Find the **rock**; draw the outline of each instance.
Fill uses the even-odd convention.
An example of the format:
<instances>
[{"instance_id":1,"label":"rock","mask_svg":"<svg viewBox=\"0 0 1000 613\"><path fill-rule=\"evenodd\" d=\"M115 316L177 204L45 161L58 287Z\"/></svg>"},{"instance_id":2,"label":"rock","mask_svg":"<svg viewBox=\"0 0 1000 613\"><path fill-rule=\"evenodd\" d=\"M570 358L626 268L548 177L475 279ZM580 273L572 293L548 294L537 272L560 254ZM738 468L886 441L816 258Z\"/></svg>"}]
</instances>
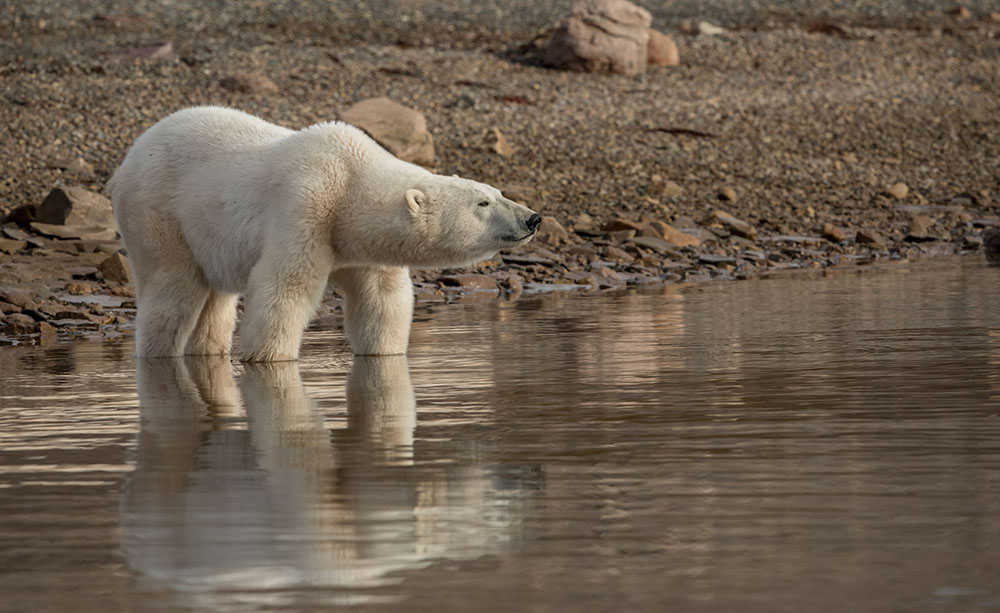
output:
<instances>
[{"instance_id":1,"label":"rock","mask_svg":"<svg viewBox=\"0 0 1000 613\"><path fill-rule=\"evenodd\" d=\"M589 245L576 245L569 248L567 252L573 255L579 256L589 261L591 261L597 258L598 254L597 250L593 247Z\"/></svg>"},{"instance_id":2,"label":"rock","mask_svg":"<svg viewBox=\"0 0 1000 613\"><path fill-rule=\"evenodd\" d=\"M657 231L659 237L680 248L699 246L701 243L700 239L690 234L681 231L661 221L652 221L649 225Z\"/></svg>"},{"instance_id":3,"label":"rock","mask_svg":"<svg viewBox=\"0 0 1000 613\"><path fill-rule=\"evenodd\" d=\"M568 239L569 235L568 231L561 225L555 217L549 216L543 216L542 221L537 232L536 239L551 245Z\"/></svg>"},{"instance_id":4,"label":"rock","mask_svg":"<svg viewBox=\"0 0 1000 613\"><path fill-rule=\"evenodd\" d=\"M920 242L937 240L937 238L932 232L935 221L929 217L922 215L914 215L911 219L907 233L903 240L910 242Z\"/></svg>"},{"instance_id":5,"label":"rock","mask_svg":"<svg viewBox=\"0 0 1000 613\"><path fill-rule=\"evenodd\" d=\"M734 188L729 186L725 186L719 189L718 198L723 201L736 202L737 198L737 194Z\"/></svg>"},{"instance_id":6,"label":"rock","mask_svg":"<svg viewBox=\"0 0 1000 613\"><path fill-rule=\"evenodd\" d=\"M990 12L989 15L989 19L994 22L1000 22L1000 12Z\"/></svg>"},{"instance_id":7,"label":"rock","mask_svg":"<svg viewBox=\"0 0 1000 613\"><path fill-rule=\"evenodd\" d=\"M713 254L700 254L698 258L698 262L713 265L736 264L736 258L732 256Z\"/></svg>"},{"instance_id":8,"label":"rock","mask_svg":"<svg viewBox=\"0 0 1000 613\"><path fill-rule=\"evenodd\" d=\"M93 241L103 241L114 240L117 235L116 231L112 228L97 226L82 227L75 225L59 225L34 222L30 224L31 229L41 235L65 240L78 239Z\"/></svg>"},{"instance_id":9,"label":"rock","mask_svg":"<svg viewBox=\"0 0 1000 613\"><path fill-rule=\"evenodd\" d=\"M675 66L679 64L679 52L675 41L670 37L654 29L650 29L647 51L647 60L648 64L658 66Z\"/></svg>"},{"instance_id":10,"label":"rock","mask_svg":"<svg viewBox=\"0 0 1000 613\"><path fill-rule=\"evenodd\" d=\"M424 166L432 166L435 158L433 139L427 128L425 117L419 112L399 104L385 97L357 102L342 113L343 120L360 128L392 153L401 159Z\"/></svg>"},{"instance_id":11,"label":"rock","mask_svg":"<svg viewBox=\"0 0 1000 613\"><path fill-rule=\"evenodd\" d=\"M174 53L172 42L159 42L133 47L117 53L114 57L121 60L144 59L169 59L173 57Z\"/></svg>"},{"instance_id":12,"label":"rock","mask_svg":"<svg viewBox=\"0 0 1000 613\"><path fill-rule=\"evenodd\" d=\"M279 93L279 89L276 83L263 73L254 71L256 72L243 72L223 77L219 82L220 87L230 92L256 94L266 95Z\"/></svg>"},{"instance_id":13,"label":"rock","mask_svg":"<svg viewBox=\"0 0 1000 613\"><path fill-rule=\"evenodd\" d=\"M132 284L133 280L129 264L127 258L119 253L116 253L103 260L98 267L105 280L114 282Z\"/></svg>"},{"instance_id":14,"label":"rock","mask_svg":"<svg viewBox=\"0 0 1000 613\"><path fill-rule=\"evenodd\" d=\"M614 73L630 76L638 76L644 72L647 64L651 17L648 11L625 0L581 0L574 5L569 20L555 32L546 50L543 61L545 65L562 69L596 73Z\"/></svg>"},{"instance_id":15,"label":"rock","mask_svg":"<svg viewBox=\"0 0 1000 613\"><path fill-rule=\"evenodd\" d=\"M886 193L894 198L899 199L905 199L909 192L908 186L905 183L899 182L889 187Z\"/></svg>"},{"instance_id":16,"label":"rock","mask_svg":"<svg viewBox=\"0 0 1000 613\"><path fill-rule=\"evenodd\" d=\"M622 262L630 262L634 260L634 257L625 251L613 246L608 246L605 251L605 256L608 260Z\"/></svg>"},{"instance_id":17,"label":"rock","mask_svg":"<svg viewBox=\"0 0 1000 613\"><path fill-rule=\"evenodd\" d=\"M504 157L510 157L514 155L515 151L506 139L502 132L495 127L488 130L484 138L484 142L490 150Z\"/></svg>"},{"instance_id":18,"label":"rock","mask_svg":"<svg viewBox=\"0 0 1000 613\"><path fill-rule=\"evenodd\" d=\"M876 249L883 250L887 248L885 241L880 234L872 230L866 229L859 229L856 235L855 241L861 245L869 245Z\"/></svg>"},{"instance_id":19,"label":"rock","mask_svg":"<svg viewBox=\"0 0 1000 613\"><path fill-rule=\"evenodd\" d=\"M972 13L970 9L966 7L961 5L957 5L950 10L950 13L960 19L968 19L972 17Z\"/></svg>"},{"instance_id":20,"label":"rock","mask_svg":"<svg viewBox=\"0 0 1000 613\"><path fill-rule=\"evenodd\" d=\"M626 230L631 230L638 233L642 228L642 224L637 222L622 218L616 218L606 222L602 227L603 232L614 232Z\"/></svg>"},{"instance_id":21,"label":"rock","mask_svg":"<svg viewBox=\"0 0 1000 613\"><path fill-rule=\"evenodd\" d=\"M44 322L37 322L38 330L40 334L38 344L44 346L53 344L57 341L58 337L57 329L53 326Z\"/></svg>"},{"instance_id":22,"label":"rock","mask_svg":"<svg viewBox=\"0 0 1000 613\"><path fill-rule=\"evenodd\" d=\"M21 205L12 210L7 216L6 221L12 222L22 227L28 226L31 222L35 220L36 206L32 205Z\"/></svg>"},{"instance_id":23,"label":"rock","mask_svg":"<svg viewBox=\"0 0 1000 613\"><path fill-rule=\"evenodd\" d=\"M706 21L702 21L697 24L697 33L708 36L724 35L728 32L726 29Z\"/></svg>"},{"instance_id":24,"label":"rock","mask_svg":"<svg viewBox=\"0 0 1000 613\"><path fill-rule=\"evenodd\" d=\"M9 336L17 336L37 333L39 329L39 324L29 316L21 313L14 313L4 316L0 321L0 335Z\"/></svg>"},{"instance_id":25,"label":"rock","mask_svg":"<svg viewBox=\"0 0 1000 613\"><path fill-rule=\"evenodd\" d=\"M9 254L13 254L19 251L27 248L27 242L25 241L2 238L0 238L0 253Z\"/></svg>"},{"instance_id":26,"label":"rock","mask_svg":"<svg viewBox=\"0 0 1000 613\"><path fill-rule=\"evenodd\" d=\"M830 223L824 223L821 233L823 238L829 241L838 243L848 239L847 234L843 229Z\"/></svg>"},{"instance_id":27,"label":"rock","mask_svg":"<svg viewBox=\"0 0 1000 613\"><path fill-rule=\"evenodd\" d=\"M656 174L651 177L646 193L650 196L657 197L674 198L683 195L683 188L675 182L665 179L660 175Z\"/></svg>"},{"instance_id":28,"label":"rock","mask_svg":"<svg viewBox=\"0 0 1000 613\"><path fill-rule=\"evenodd\" d=\"M498 287L495 279L489 276L480 274L464 274L460 275L451 275L439 277L438 281L445 286L452 287L458 287L468 290L478 290L497 291Z\"/></svg>"},{"instance_id":29,"label":"rock","mask_svg":"<svg viewBox=\"0 0 1000 613\"><path fill-rule=\"evenodd\" d=\"M77 157L67 163L64 169L65 173L76 178L89 181L95 178L95 167L81 157Z\"/></svg>"},{"instance_id":30,"label":"rock","mask_svg":"<svg viewBox=\"0 0 1000 613\"><path fill-rule=\"evenodd\" d=\"M675 245L663 239L651 237L636 237L631 239L631 243L638 246L646 248L659 253L673 255L676 248Z\"/></svg>"},{"instance_id":31,"label":"rock","mask_svg":"<svg viewBox=\"0 0 1000 613\"><path fill-rule=\"evenodd\" d=\"M624 287L627 283L617 272L607 267L600 267L592 270L591 273L597 281L599 287L603 289Z\"/></svg>"},{"instance_id":32,"label":"rock","mask_svg":"<svg viewBox=\"0 0 1000 613\"><path fill-rule=\"evenodd\" d=\"M974 234L965 234L961 237L962 249L977 250L984 247L984 241L981 236Z\"/></svg>"},{"instance_id":33,"label":"rock","mask_svg":"<svg viewBox=\"0 0 1000 613\"><path fill-rule=\"evenodd\" d=\"M114 227L114 222L111 202L101 195L80 187L72 187L67 189L56 188L51 191L37 208L34 221L45 224Z\"/></svg>"},{"instance_id":34,"label":"rock","mask_svg":"<svg viewBox=\"0 0 1000 613\"><path fill-rule=\"evenodd\" d=\"M630 239L637 235L637 231L629 229L630 230L619 230L607 232L605 233L605 237L610 241L620 243Z\"/></svg>"},{"instance_id":35,"label":"rock","mask_svg":"<svg viewBox=\"0 0 1000 613\"><path fill-rule=\"evenodd\" d=\"M988 261L994 265L1000 265L1000 229L992 228L983 232L982 236L984 252Z\"/></svg>"},{"instance_id":36,"label":"rock","mask_svg":"<svg viewBox=\"0 0 1000 613\"><path fill-rule=\"evenodd\" d=\"M757 230L752 225L745 221L739 219L721 210L715 210L712 214L713 220L722 224L733 233L739 236L752 240L756 239L757 235Z\"/></svg>"}]
</instances>

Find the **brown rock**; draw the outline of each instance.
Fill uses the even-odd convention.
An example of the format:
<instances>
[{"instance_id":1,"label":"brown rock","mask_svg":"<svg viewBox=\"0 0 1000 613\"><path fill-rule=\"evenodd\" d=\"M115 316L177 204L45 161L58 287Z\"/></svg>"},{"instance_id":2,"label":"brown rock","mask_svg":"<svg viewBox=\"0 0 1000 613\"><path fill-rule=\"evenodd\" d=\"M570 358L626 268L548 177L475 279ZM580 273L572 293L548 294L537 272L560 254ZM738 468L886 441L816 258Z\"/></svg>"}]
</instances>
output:
<instances>
[{"instance_id":1,"label":"brown rock","mask_svg":"<svg viewBox=\"0 0 1000 613\"><path fill-rule=\"evenodd\" d=\"M103 196L80 187L72 187L67 189L56 188L51 191L37 208L34 221L45 224L113 227L114 223L111 202Z\"/></svg>"},{"instance_id":2,"label":"brown rock","mask_svg":"<svg viewBox=\"0 0 1000 613\"><path fill-rule=\"evenodd\" d=\"M736 202L737 198L737 194L734 188L730 186L723 186L719 191L718 196L720 200L732 202Z\"/></svg>"},{"instance_id":3,"label":"brown rock","mask_svg":"<svg viewBox=\"0 0 1000 613\"><path fill-rule=\"evenodd\" d=\"M934 235L932 229L936 222L929 217L922 215L914 215L911 219L907 233L903 240L910 242L920 242L937 240L938 237Z\"/></svg>"},{"instance_id":4,"label":"brown rock","mask_svg":"<svg viewBox=\"0 0 1000 613\"><path fill-rule=\"evenodd\" d=\"M29 316L21 313L14 313L4 316L0 321L0 335L9 336L17 336L37 333L39 328L38 323Z\"/></svg>"},{"instance_id":5,"label":"brown rock","mask_svg":"<svg viewBox=\"0 0 1000 613\"><path fill-rule=\"evenodd\" d=\"M824 223L821 234L823 238L832 242L840 242L847 239L847 234L843 229L830 223Z\"/></svg>"},{"instance_id":6,"label":"brown rock","mask_svg":"<svg viewBox=\"0 0 1000 613\"><path fill-rule=\"evenodd\" d=\"M65 240L78 239L93 241L103 241L114 240L117 235L116 231L112 228L97 226L93 226L83 227L75 225L60 225L35 222L30 224L31 229L41 235ZM75 245L73 250L76 251Z\"/></svg>"},{"instance_id":7,"label":"brown rock","mask_svg":"<svg viewBox=\"0 0 1000 613\"><path fill-rule=\"evenodd\" d=\"M616 288L625 286L626 282L617 272L607 267L600 267L592 270L591 273L595 278L601 288Z\"/></svg>"},{"instance_id":8,"label":"brown rock","mask_svg":"<svg viewBox=\"0 0 1000 613\"><path fill-rule=\"evenodd\" d=\"M487 275L475 274L464 274L460 275L454 275L442 276L437 280L445 286L454 287L458 287L468 290L484 290L497 291L497 284L495 279Z\"/></svg>"},{"instance_id":9,"label":"brown rock","mask_svg":"<svg viewBox=\"0 0 1000 613\"><path fill-rule=\"evenodd\" d=\"M909 189L905 183L899 182L887 189L887 194L897 199L904 199L908 195Z\"/></svg>"},{"instance_id":10,"label":"brown rock","mask_svg":"<svg viewBox=\"0 0 1000 613\"><path fill-rule=\"evenodd\" d=\"M38 343L44 346L53 344L57 341L58 337L57 329L53 326L44 322L38 322L38 329L40 336Z\"/></svg>"},{"instance_id":11,"label":"brown rock","mask_svg":"<svg viewBox=\"0 0 1000 613\"><path fill-rule=\"evenodd\" d=\"M14 305L20 308L34 308L35 304L33 300L35 295L29 290L16 287L0 287L0 301L6 302Z\"/></svg>"},{"instance_id":12,"label":"brown rock","mask_svg":"<svg viewBox=\"0 0 1000 613\"><path fill-rule=\"evenodd\" d=\"M129 264L127 258L119 253L115 253L100 263L99 268L105 280L114 282L132 284L133 280Z\"/></svg>"},{"instance_id":13,"label":"brown rock","mask_svg":"<svg viewBox=\"0 0 1000 613\"><path fill-rule=\"evenodd\" d=\"M94 179L95 175L95 170L94 166L81 157L77 157L67 163L65 169L66 174L87 181Z\"/></svg>"},{"instance_id":14,"label":"brown rock","mask_svg":"<svg viewBox=\"0 0 1000 613\"><path fill-rule=\"evenodd\" d=\"M686 247L693 247L701 245L701 240L690 234L681 231L665 223L657 221L653 222L653 226L659 231L661 237L674 245L681 248Z\"/></svg>"},{"instance_id":15,"label":"brown rock","mask_svg":"<svg viewBox=\"0 0 1000 613\"><path fill-rule=\"evenodd\" d=\"M508 291L515 294L523 291L524 287L523 283L523 279L518 275L514 274L510 274L505 281L506 286Z\"/></svg>"},{"instance_id":16,"label":"brown rock","mask_svg":"<svg viewBox=\"0 0 1000 613\"><path fill-rule=\"evenodd\" d=\"M602 230L606 232L615 232L625 230L632 230L638 233L642 228L642 224L637 222L622 218L616 218L607 222L602 226Z\"/></svg>"},{"instance_id":17,"label":"brown rock","mask_svg":"<svg viewBox=\"0 0 1000 613\"><path fill-rule=\"evenodd\" d=\"M873 230L866 229L862 229L857 232L855 240L858 244L865 245L869 245L874 248L882 250L887 248L885 241L882 236Z\"/></svg>"},{"instance_id":18,"label":"brown rock","mask_svg":"<svg viewBox=\"0 0 1000 613\"><path fill-rule=\"evenodd\" d=\"M607 246L605 253L605 257L609 260L621 262L631 262L634 258L633 256L623 250L613 246Z\"/></svg>"},{"instance_id":19,"label":"brown rock","mask_svg":"<svg viewBox=\"0 0 1000 613\"><path fill-rule=\"evenodd\" d=\"M663 239L651 237L636 237L631 240L632 244L665 254L672 254L676 248L673 244Z\"/></svg>"},{"instance_id":20,"label":"brown rock","mask_svg":"<svg viewBox=\"0 0 1000 613\"><path fill-rule=\"evenodd\" d=\"M748 239L752 240L756 239L757 231L752 225L745 221L739 219L721 210L715 210L712 214L713 219L726 227L733 233Z\"/></svg>"},{"instance_id":21,"label":"brown rock","mask_svg":"<svg viewBox=\"0 0 1000 613\"><path fill-rule=\"evenodd\" d=\"M130 60L135 59L170 59L174 54L172 43L168 42L160 42L137 46L130 48L118 53L114 57L118 59Z\"/></svg>"},{"instance_id":22,"label":"brown rock","mask_svg":"<svg viewBox=\"0 0 1000 613\"><path fill-rule=\"evenodd\" d=\"M984 252L988 261L994 265L1000 265L1000 229L994 228L983 231L982 238Z\"/></svg>"},{"instance_id":23,"label":"brown rock","mask_svg":"<svg viewBox=\"0 0 1000 613\"><path fill-rule=\"evenodd\" d=\"M557 245L570 237L568 232L553 216L543 216L542 221L537 232L536 239L551 245Z\"/></svg>"},{"instance_id":24,"label":"brown rock","mask_svg":"<svg viewBox=\"0 0 1000 613\"><path fill-rule=\"evenodd\" d=\"M651 16L648 11L625 0L582 0L574 5L569 20L555 32L545 53L544 64L556 68L597 73L614 73L637 77L646 70Z\"/></svg>"},{"instance_id":25,"label":"brown rock","mask_svg":"<svg viewBox=\"0 0 1000 613\"><path fill-rule=\"evenodd\" d=\"M650 29L647 51L648 61L649 65L664 66L675 66L679 64L679 52L675 41L670 37L654 29Z\"/></svg>"},{"instance_id":26,"label":"brown rock","mask_svg":"<svg viewBox=\"0 0 1000 613\"><path fill-rule=\"evenodd\" d=\"M0 253L13 254L19 251L27 248L27 242L23 241L3 238L0 238Z\"/></svg>"},{"instance_id":27,"label":"brown rock","mask_svg":"<svg viewBox=\"0 0 1000 613\"><path fill-rule=\"evenodd\" d=\"M256 72L242 72L227 76L220 79L219 84L222 88L232 92L258 94L277 94L279 90L278 86L269 77L262 73Z\"/></svg>"},{"instance_id":28,"label":"brown rock","mask_svg":"<svg viewBox=\"0 0 1000 613\"><path fill-rule=\"evenodd\" d=\"M16 224L22 227L28 226L31 222L35 220L36 206L32 205L21 205L12 210L7 216L7 220Z\"/></svg>"},{"instance_id":29,"label":"brown rock","mask_svg":"<svg viewBox=\"0 0 1000 613\"><path fill-rule=\"evenodd\" d=\"M968 19L972 17L972 13L970 9L966 7L961 5L957 5L951 9L950 13L960 19Z\"/></svg>"},{"instance_id":30,"label":"brown rock","mask_svg":"<svg viewBox=\"0 0 1000 613\"><path fill-rule=\"evenodd\" d=\"M490 150L504 157L510 157L514 155L515 151L506 139L502 132L495 127L488 130L484 138L484 142Z\"/></svg>"},{"instance_id":31,"label":"brown rock","mask_svg":"<svg viewBox=\"0 0 1000 613\"><path fill-rule=\"evenodd\" d=\"M342 113L342 119L364 130L375 140L400 159L425 166L431 166L434 162L434 150L433 139L427 128L426 120L420 112L406 107L387 98L383 97L357 102Z\"/></svg>"},{"instance_id":32,"label":"brown rock","mask_svg":"<svg viewBox=\"0 0 1000 613\"><path fill-rule=\"evenodd\" d=\"M671 198L680 197L683 193L683 189L676 183L665 178L658 174L654 174L651 178L646 192L648 196Z\"/></svg>"}]
</instances>

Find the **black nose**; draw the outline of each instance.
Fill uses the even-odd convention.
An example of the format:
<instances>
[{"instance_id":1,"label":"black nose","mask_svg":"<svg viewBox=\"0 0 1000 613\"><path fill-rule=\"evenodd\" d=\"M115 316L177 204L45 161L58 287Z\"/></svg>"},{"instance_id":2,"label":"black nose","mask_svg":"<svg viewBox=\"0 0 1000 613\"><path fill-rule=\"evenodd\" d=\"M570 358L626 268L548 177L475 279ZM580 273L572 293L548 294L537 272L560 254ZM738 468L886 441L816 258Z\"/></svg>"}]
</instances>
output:
<instances>
[{"instance_id":1,"label":"black nose","mask_svg":"<svg viewBox=\"0 0 1000 613\"><path fill-rule=\"evenodd\" d=\"M535 213L526 221L527 228L533 233L537 230L541 223L542 219L539 214Z\"/></svg>"}]
</instances>

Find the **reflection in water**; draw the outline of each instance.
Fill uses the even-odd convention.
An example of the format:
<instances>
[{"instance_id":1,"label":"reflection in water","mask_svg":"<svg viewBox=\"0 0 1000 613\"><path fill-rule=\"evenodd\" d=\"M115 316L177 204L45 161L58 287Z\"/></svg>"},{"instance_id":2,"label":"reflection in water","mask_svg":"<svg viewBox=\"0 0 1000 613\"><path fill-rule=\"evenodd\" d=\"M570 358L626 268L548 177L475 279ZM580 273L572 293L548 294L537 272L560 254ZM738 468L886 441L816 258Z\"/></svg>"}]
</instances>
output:
<instances>
[{"instance_id":1,"label":"reflection in water","mask_svg":"<svg viewBox=\"0 0 1000 613\"><path fill-rule=\"evenodd\" d=\"M141 422L135 469L128 475L122 501L121 521L128 562L153 586L188 592L193 604L217 604L227 591L241 591L240 599L265 599L268 591L316 587L366 588L386 583L390 572L422 566L435 557L470 558L497 550L510 537L511 516L490 511L492 472L481 466L432 472L412 470L416 405L405 356L357 357L348 379L348 427L332 434L306 393L295 362L245 366L238 388L227 358L140 360L137 367ZM239 417L241 399L246 411L245 423Z\"/></svg>"}]
</instances>

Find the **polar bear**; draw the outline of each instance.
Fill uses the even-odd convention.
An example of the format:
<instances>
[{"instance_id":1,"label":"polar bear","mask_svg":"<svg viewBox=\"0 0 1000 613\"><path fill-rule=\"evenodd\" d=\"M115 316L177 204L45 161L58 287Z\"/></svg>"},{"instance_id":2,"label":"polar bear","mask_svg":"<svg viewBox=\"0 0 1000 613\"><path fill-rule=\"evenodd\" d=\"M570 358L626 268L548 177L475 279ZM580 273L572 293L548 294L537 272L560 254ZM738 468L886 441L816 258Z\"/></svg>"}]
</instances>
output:
<instances>
[{"instance_id":1,"label":"polar bear","mask_svg":"<svg viewBox=\"0 0 1000 613\"><path fill-rule=\"evenodd\" d=\"M405 354L414 301L408 267L450 267L470 264L531 240L542 220L536 212L503 197L498 189L472 180L438 175L394 157L359 129L340 122L327 122L295 132L230 108L197 107L178 111L155 124L137 139L109 183L114 211L133 270L137 295L136 355L146 358L171 356L227 354L231 347L238 295L245 295L245 311L239 334L245 361L297 360L302 335L330 280L345 297L345 332L355 355Z\"/></svg>"}]
</instances>

